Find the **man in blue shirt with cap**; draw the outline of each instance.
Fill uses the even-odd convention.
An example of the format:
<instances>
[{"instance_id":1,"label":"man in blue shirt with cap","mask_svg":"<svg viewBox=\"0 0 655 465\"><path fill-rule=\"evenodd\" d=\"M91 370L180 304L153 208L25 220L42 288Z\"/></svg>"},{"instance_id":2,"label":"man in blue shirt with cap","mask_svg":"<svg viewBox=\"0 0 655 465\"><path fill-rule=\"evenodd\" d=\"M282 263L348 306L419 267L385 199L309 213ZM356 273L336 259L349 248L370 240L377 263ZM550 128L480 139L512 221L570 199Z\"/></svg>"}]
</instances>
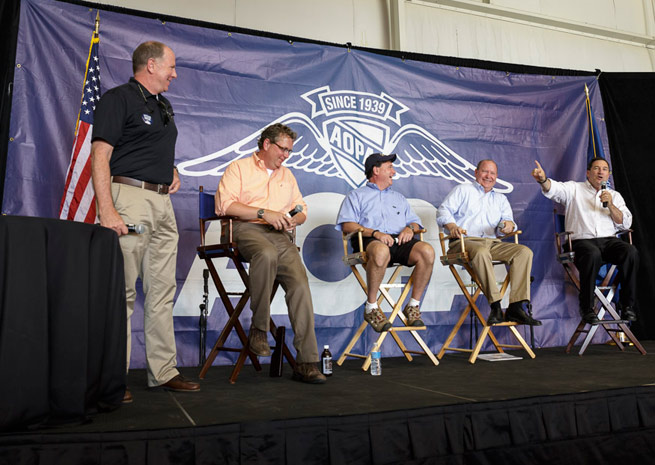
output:
<instances>
[{"instance_id":1,"label":"man in blue shirt with cap","mask_svg":"<svg viewBox=\"0 0 655 465\"><path fill-rule=\"evenodd\" d=\"M391 189L395 172L393 164L396 158L396 154L386 155L376 153L369 155L365 162L365 174L368 181L364 186L350 192L343 201L338 216L336 229L350 233L362 228L363 244L367 257L366 271L368 288L364 319L378 332L386 331L392 326L382 311L378 308L377 301L378 292L387 267L394 262L414 267L414 282L410 300L403 310L408 326L424 326L419 309L421 297L431 277L435 255L432 245L414 238L416 232L422 228L419 217L414 213L405 197ZM358 241L356 237L352 240L356 250Z\"/></svg>"}]
</instances>

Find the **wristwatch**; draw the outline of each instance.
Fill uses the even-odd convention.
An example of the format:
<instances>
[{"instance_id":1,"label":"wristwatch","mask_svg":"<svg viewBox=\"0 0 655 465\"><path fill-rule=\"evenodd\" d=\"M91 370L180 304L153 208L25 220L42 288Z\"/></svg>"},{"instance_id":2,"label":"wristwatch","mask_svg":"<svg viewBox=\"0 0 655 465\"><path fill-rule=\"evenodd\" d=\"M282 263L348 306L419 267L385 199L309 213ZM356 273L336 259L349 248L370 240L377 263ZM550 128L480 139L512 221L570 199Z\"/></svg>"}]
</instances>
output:
<instances>
[{"instance_id":1,"label":"wristwatch","mask_svg":"<svg viewBox=\"0 0 655 465\"><path fill-rule=\"evenodd\" d=\"M265 211L264 209L259 209L257 212L257 218L259 219L263 219L263 218Z\"/></svg>"}]
</instances>

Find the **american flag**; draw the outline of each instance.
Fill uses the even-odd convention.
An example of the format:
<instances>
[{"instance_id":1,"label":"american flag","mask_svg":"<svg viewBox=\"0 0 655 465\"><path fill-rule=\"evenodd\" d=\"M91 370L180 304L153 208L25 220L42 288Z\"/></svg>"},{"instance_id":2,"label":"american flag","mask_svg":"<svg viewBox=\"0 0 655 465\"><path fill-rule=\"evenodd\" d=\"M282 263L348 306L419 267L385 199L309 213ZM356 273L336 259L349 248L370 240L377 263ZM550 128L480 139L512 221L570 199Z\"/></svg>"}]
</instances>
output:
<instances>
[{"instance_id":1,"label":"american flag","mask_svg":"<svg viewBox=\"0 0 655 465\"><path fill-rule=\"evenodd\" d=\"M77 120L75 137L63 195L60 206L60 218L91 223L96 223L96 212L95 195L91 179L91 162L90 153L94 111L97 103L101 96L100 83L99 48L99 36L98 31L99 17L97 16L88 56L84 80L84 86L80 109Z\"/></svg>"}]
</instances>

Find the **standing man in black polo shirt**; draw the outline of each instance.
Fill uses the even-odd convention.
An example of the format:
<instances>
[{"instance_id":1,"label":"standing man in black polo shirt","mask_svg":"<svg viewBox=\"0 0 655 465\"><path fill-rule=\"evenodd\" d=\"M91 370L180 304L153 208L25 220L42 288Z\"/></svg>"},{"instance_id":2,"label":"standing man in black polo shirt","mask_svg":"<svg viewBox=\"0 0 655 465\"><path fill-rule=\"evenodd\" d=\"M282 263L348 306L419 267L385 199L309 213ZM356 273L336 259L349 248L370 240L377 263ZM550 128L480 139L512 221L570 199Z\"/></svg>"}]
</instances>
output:
<instances>
[{"instance_id":1,"label":"standing man in black polo shirt","mask_svg":"<svg viewBox=\"0 0 655 465\"><path fill-rule=\"evenodd\" d=\"M173 391L199 391L199 384L187 380L180 375L176 367L176 351L172 313L176 283L175 279L178 233L170 196L180 188L180 180L174 165L177 131L170 102L160 94L167 91L171 81L176 78L175 55L170 48L159 42L150 41L139 45L132 56L134 77L127 83L106 92L95 109L91 154L93 183L96 194L100 224L117 231L124 259L127 303L127 364L129 368L131 341L130 319L133 312L136 295L136 279L141 276L145 296L144 309L145 318L144 322L148 383L149 388L160 386ZM129 233L127 224L143 226L146 230L139 234ZM132 396L128 389L123 402L131 402Z\"/></svg>"}]
</instances>

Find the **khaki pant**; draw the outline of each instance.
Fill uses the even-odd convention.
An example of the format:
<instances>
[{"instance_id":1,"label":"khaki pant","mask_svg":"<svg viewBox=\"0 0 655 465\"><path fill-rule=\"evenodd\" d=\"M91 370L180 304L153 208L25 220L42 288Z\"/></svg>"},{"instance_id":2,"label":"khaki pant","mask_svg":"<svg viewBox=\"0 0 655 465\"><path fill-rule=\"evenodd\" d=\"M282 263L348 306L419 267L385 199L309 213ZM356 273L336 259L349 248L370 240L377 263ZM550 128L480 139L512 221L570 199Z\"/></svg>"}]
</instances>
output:
<instances>
[{"instance_id":1,"label":"khaki pant","mask_svg":"<svg viewBox=\"0 0 655 465\"><path fill-rule=\"evenodd\" d=\"M529 247L511 242L503 242L497 239L481 238L465 238L465 248L469 255L472 267L475 271L482 285L482 290L490 304L501 299L497 285L492 261L500 261L509 265L510 283L511 288L509 299L510 303L526 300L530 300L530 277L533 254ZM452 241L447 253L460 253L460 241Z\"/></svg>"},{"instance_id":2,"label":"khaki pant","mask_svg":"<svg viewBox=\"0 0 655 465\"><path fill-rule=\"evenodd\" d=\"M176 350L173 321L173 303L176 287L175 279L178 236L176 222L172 205L169 195L162 195L152 191L116 183L112 183L112 195L116 209L126 223L143 224L147 230L142 234L131 233L120 237L120 245L123 252L126 287L127 311L127 367L129 368L131 349L131 317L133 313L136 296L136 282L139 276L142 280L145 297L144 308L144 329L146 352L148 386L152 387L164 384L179 373L176 367Z\"/></svg>"},{"instance_id":3,"label":"khaki pant","mask_svg":"<svg viewBox=\"0 0 655 465\"><path fill-rule=\"evenodd\" d=\"M284 290L291 325L294 332L294 346L297 351L297 361L301 363L317 362L319 360L317 344L314 328L314 311L306 272L297 248L286 232L277 231L265 225L249 223L235 223L233 227L233 237L241 254L249 263L249 284L251 296L252 324L259 330L270 331L270 298L274 282L277 278Z\"/></svg>"}]
</instances>

